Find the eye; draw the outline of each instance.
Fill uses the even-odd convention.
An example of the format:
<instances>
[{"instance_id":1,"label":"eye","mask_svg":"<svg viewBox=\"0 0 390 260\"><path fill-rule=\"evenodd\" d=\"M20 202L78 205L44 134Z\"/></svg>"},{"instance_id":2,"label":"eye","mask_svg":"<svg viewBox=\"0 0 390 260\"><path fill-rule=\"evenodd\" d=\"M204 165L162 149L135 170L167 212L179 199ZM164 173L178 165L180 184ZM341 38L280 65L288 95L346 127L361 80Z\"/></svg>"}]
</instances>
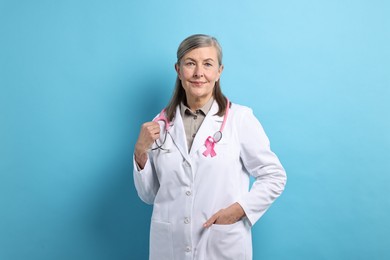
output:
<instances>
[{"instance_id":1,"label":"eye","mask_svg":"<svg viewBox=\"0 0 390 260\"><path fill-rule=\"evenodd\" d=\"M214 66L210 63L205 63L205 66L207 67L211 67Z\"/></svg>"},{"instance_id":2,"label":"eye","mask_svg":"<svg viewBox=\"0 0 390 260\"><path fill-rule=\"evenodd\" d=\"M184 64L187 66L195 66L195 63L191 61L187 62Z\"/></svg>"}]
</instances>

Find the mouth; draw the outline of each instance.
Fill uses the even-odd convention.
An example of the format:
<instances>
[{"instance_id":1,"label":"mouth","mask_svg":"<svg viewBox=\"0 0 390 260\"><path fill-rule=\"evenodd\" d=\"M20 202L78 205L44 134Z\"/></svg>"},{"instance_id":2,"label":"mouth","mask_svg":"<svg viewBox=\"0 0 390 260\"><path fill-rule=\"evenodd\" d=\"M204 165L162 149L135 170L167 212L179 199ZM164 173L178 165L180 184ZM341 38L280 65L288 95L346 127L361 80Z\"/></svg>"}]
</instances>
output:
<instances>
[{"instance_id":1,"label":"mouth","mask_svg":"<svg viewBox=\"0 0 390 260\"><path fill-rule=\"evenodd\" d=\"M195 86L201 86L207 82L195 81L190 81L191 84Z\"/></svg>"}]
</instances>

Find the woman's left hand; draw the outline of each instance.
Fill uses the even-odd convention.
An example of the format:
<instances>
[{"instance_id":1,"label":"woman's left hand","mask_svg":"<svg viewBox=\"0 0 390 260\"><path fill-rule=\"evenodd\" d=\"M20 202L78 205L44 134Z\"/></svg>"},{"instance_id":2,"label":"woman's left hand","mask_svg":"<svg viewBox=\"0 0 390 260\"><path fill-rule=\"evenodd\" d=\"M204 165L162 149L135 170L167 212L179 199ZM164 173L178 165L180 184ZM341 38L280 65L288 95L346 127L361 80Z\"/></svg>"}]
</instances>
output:
<instances>
[{"instance_id":1,"label":"woman's left hand","mask_svg":"<svg viewBox=\"0 0 390 260\"><path fill-rule=\"evenodd\" d=\"M236 202L227 208L223 209L220 210L216 213L203 224L203 227L206 228L210 227L213 224L226 225L235 223L243 217L245 216L245 213L240 204Z\"/></svg>"}]
</instances>

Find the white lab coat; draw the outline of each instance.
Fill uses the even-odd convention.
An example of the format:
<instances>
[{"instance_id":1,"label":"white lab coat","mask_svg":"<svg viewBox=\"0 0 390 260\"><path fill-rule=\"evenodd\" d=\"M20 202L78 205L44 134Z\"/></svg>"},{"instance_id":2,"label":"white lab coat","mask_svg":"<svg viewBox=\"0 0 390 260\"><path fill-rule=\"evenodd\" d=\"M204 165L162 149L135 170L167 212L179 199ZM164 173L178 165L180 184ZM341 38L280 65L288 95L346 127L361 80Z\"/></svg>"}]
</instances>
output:
<instances>
[{"instance_id":1,"label":"white lab coat","mask_svg":"<svg viewBox=\"0 0 390 260\"><path fill-rule=\"evenodd\" d=\"M284 188L286 180L286 174L276 155L270 149L269 142L259 122L254 116L251 109L235 104L231 106L221 141L215 145L216 157L206 157L202 154L206 149L204 144L207 137L212 135L219 130L224 118L215 115L218 110L218 104L214 101L195 138L189 153L186 138L179 107L176 110L176 115L169 130L164 146L169 152L162 150L149 151L148 160L143 170L139 171L134 160L134 181L139 197L145 202L153 205L150 234L150 260L183 260L187 259L202 260L248 260L252 259L251 227L265 212L276 198L280 195ZM207 229L202 227L203 223L219 210L227 207L236 202L240 203L247 216L232 225L213 225ZM160 142L165 137L164 123L160 122L161 129ZM255 181L250 188L249 174L255 177Z\"/></svg>"}]
</instances>

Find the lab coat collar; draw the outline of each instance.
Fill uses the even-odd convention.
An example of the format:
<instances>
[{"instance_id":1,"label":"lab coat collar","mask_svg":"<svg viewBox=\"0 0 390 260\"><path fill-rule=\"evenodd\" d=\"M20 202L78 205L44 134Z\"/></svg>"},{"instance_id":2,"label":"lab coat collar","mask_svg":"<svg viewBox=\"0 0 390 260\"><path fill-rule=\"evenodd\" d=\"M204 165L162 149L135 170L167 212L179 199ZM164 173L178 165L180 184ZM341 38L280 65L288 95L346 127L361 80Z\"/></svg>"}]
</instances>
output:
<instances>
[{"instance_id":1,"label":"lab coat collar","mask_svg":"<svg viewBox=\"0 0 390 260\"><path fill-rule=\"evenodd\" d=\"M180 106L176 106L176 113L172 123L173 123L169 132L171 136L173 141L186 161L191 162L190 157L194 156L199 149L206 149L205 146L206 139L210 136L213 136L215 132L219 131L223 121L223 117L216 115L219 107L217 102L214 100L209 112L207 114L194 139L190 152L188 154L188 149L186 135L184 128L183 121L180 114ZM205 151L199 151L202 153Z\"/></svg>"},{"instance_id":2,"label":"lab coat collar","mask_svg":"<svg viewBox=\"0 0 390 260\"><path fill-rule=\"evenodd\" d=\"M175 116L173 120L173 124L169 132L173 141L184 158L189 162L190 162L188 151L188 148L186 138L185 131L182 119L180 112L180 105L176 106L176 111Z\"/></svg>"},{"instance_id":3,"label":"lab coat collar","mask_svg":"<svg viewBox=\"0 0 390 260\"><path fill-rule=\"evenodd\" d=\"M190 157L194 156L199 149L205 149L205 141L209 136L213 136L216 132L220 130L221 125L223 121L223 116L221 117L216 114L219 108L218 103L214 100L209 112L206 116L195 137L191 148L189 154L187 144L185 131L182 119L180 112L180 106L177 106L175 116L173 120L173 124L169 132L175 144L182 155L188 162L191 162Z\"/></svg>"}]
</instances>

